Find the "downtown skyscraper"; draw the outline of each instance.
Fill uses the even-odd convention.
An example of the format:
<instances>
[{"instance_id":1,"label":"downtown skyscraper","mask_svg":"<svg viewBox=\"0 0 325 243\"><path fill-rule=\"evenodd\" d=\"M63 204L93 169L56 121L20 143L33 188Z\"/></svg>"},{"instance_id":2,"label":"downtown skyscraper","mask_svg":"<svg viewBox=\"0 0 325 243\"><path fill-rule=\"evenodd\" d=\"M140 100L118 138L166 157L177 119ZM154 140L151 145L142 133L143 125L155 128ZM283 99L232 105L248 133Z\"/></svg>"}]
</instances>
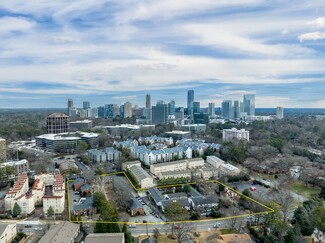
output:
<instances>
[{"instance_id":1,"label":"downtown skyscraper","mask_svg":"<svg viewBox=\"0 0 325 243\"><path fill-rule=\"evenodd\" d=\"M192 121L193 119L193 110L194 94L194 90L188 90L187 97L187 113L191 118Z\"/></svg>"},{"instance_id":2,"label":"downtown skyscraper","mask_svg":"<svg viewBox=\"0 0 325 243\"><path fill-rule=\"evenodd\" d=\"M243 98L244 106L244 112L248 113L247 114L247 116L255 116L255 94L246 94L246 96L245 94Z\"/></svg>"}]
</instances>

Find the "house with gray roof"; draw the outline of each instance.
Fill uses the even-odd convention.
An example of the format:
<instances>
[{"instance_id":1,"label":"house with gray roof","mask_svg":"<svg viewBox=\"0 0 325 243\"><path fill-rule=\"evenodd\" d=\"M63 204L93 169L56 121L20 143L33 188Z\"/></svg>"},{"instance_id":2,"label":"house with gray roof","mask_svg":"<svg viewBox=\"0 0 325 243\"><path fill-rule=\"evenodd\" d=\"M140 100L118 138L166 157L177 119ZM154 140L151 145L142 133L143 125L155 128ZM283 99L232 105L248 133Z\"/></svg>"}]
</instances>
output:
<instances>
[{"instance_id":1,"label":"house with gray roof","mask_svg":"<svg viewBox=\"0 0 325 243\"><path fill-rule=\"evenodd\" d=\"M131 206L130 208L131 216L144 215L145 215L145 212L143 206L139 201L139 200L133 197L131 199Z\"/></svg>"}]
</instances>

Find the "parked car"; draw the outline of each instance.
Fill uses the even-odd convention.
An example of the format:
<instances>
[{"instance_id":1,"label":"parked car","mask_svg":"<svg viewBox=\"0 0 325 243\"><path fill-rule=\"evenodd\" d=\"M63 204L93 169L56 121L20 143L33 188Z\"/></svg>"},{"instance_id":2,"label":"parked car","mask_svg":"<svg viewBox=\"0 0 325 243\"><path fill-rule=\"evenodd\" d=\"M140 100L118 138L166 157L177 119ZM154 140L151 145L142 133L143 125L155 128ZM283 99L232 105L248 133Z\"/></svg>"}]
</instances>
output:
<instances>
[{"instance_id":1,"label":"parked car","mask_svg":"<svg viewBox=\"0 0 325 243\"><path fill-rule=\"evenodd\" d=\"M129 228L136 228L136 225L135 224L131 224L130 223Z\"/></svg>"},{"instance_id":2,"label":"parked car","mask_svg":"<svg viewBox=\"0 0 325 243\"><path fill-rule=\"evenodd\" d=\"M250 187L251 192L252 191L256 191L257 190L256 187L252 187L254 186Z\"/></svg>"},{"instance_id":3,"label":"parked car","mask_svg":"<svg viewBox=\"0 0 325 243\"><path fill-rule=\"evenodd\" d=\"M215 228L219 228L221 224L220 222L216 222L213 226Z\"/></svg>"}]
</instances>

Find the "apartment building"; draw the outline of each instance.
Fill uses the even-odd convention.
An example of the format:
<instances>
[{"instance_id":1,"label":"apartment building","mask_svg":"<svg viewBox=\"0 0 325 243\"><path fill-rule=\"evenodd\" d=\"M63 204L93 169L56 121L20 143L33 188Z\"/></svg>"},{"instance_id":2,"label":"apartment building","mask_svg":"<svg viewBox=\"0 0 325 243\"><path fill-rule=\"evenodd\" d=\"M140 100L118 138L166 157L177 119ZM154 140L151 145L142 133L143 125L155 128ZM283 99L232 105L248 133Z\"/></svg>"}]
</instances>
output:
<instances>
[{"instance_id":1,"label":"apartment building","mask_svg":"<svg viewBox=\"0 0 325 243\"><path fill-rule=\"evenodd\" d=\"M78 241L75 241L80 231L80 225L78 224L71 223L67 221L65 221L51 227L49 231L47 231L45 235L40 239L39 243L73 243Z\"/></svg>"},{"instance_id":2,"label":"apartment building","mask_svg":"<svg viewBox=\"0 0 325 243\"><path fill-rule=\"evenodd\" d=\"M60 174L54 174L53 177L53 184L49 186L49 190L46 191L46 195L44 195L43 200L43 213L47 213L49 208L52 207L54 211L54 213L59 214L63 212L64 211L65 199L65 184L63 176Z\"/></svg>"},{"instance_id":3,"label":"apartment building","mask_svg":"<svg viewBox=\"0 0 325 243\"><path fill-rule=\"evenodd\" d=\"M15 203L17 203L20 207L22 211L21 213L24 214L28 214L32 213L35 208L34 205L34 201L31 193L27 194L29 188L28 184L29 182L27 174L24 173L19 175L17 180L13 183L15 184L10 188L5 197L5 210L13 212L12 211L14 207Z\"/></svg>"},{"instance_id":4,"label":"apartment building","mask_svg":"<svg viewBox=\"0 0 325 243\"><path fill-rule=\"evenodd\" d=\"M154 164L150 165L150 172L153 174L158 175L159 173L171 171L181 171L183 170L196 168L203 167L204 165L204 160L201 158L195 158L191 159L181 160L176 161L161 163Z\"/></svg>"},{"instance_id":5,"label":"apartment building","mask_svg":"<svg viewBox=\"0 0 325 243\"><path fill-rule=\"evenodd\" d=\"M16 236L17 235L17 231L16 224L14 224L0 223L0 243L7 243L12 242L12 241Z\"/></svg>"},{"instance_id":6,"label":"apartment building","mask_svg":"<svg viewBox=\"0 0 325 243\"><path fill-rule=\"evenodd\" d=\"M3 163L0 164L0 168L7 167L14 167L16 170L16 175L18 175L22 173L27 173L29 170L29 162L25 159L17 161L10 161Z\"/></svg>"},{"instance_id":7,"label":"apartment building","mask_svg":"<svg viewBox=\"0 0 325 243\"><path fill-rule=\"evenodd\" d=\"M231 128L233 129L223 129L223 141L241 140L245 140L249 141L249 131L247 131L244 129L237 130L236 128Z\"/></svg>"},{"instance_id":8,"label":"apartment building","mask_svg":"<svg viewBox=\"0 0 325 243\"><path fill-rule=\"evenodd\" d=\"M120 159L121 153L121 152L117 150L112 147L108 147L108 148L103 149L105 150L92 149L88 151L88 156L91 161L95 163L102 162L113 162Z\"/></svg>"}]
</instances>

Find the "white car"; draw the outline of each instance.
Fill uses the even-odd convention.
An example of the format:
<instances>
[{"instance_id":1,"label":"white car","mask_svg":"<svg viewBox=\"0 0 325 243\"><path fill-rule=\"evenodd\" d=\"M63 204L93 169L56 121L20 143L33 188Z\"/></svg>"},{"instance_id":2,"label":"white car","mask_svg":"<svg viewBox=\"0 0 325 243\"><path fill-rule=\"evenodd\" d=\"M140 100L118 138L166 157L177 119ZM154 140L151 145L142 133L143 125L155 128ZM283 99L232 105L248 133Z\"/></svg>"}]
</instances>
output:
<instances>
[{"instance_id":1,"label":"white car","mask_svg":"<svg viewBox=\"0 0 325 243\"><path fill-rule=\"evenodd\" d=\"M131 224L130 223L129 228L136 228L136 225L135 224Z\"/></svg>"},{"instance_id":2,"label":"white car","mask_svg":"<svg viewBox=\"0 0 325 243\"><path fill-rule=\"evenodd\" d=\"M220 222L216 222L213 226L213 228L219 228L221 224Z\"/></svg>"}]
</instances>

